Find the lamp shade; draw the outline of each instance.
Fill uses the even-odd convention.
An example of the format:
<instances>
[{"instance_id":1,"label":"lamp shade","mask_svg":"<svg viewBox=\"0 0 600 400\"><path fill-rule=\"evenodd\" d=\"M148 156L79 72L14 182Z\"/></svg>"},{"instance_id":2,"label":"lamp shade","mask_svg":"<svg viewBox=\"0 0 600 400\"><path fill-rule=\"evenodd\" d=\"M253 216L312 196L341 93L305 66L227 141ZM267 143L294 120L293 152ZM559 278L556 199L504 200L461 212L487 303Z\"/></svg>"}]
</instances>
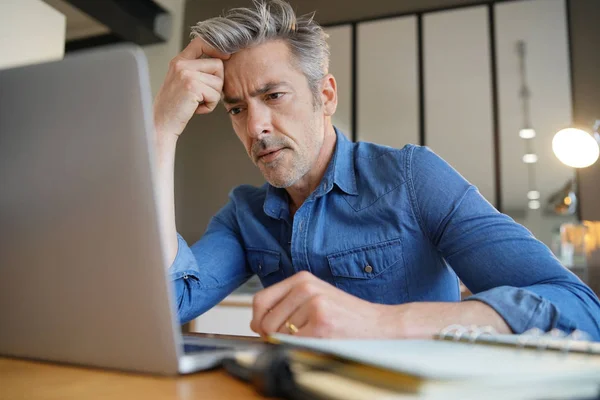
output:
<instances>
[{"instance_id":1,"label":"lamp shade","mask_svg":"<svg viewBox=\"0 0 600 400\"><path fill-rule=\"evenodd\" d=\"M567 128L558 132L554 137L552 143L553 152L560 161L568 166L576 168L584 168L593 164L598 158L600 154L600 150L598 142L592 135L580 129L574 128Z\"/></svg>"}]
</instances>

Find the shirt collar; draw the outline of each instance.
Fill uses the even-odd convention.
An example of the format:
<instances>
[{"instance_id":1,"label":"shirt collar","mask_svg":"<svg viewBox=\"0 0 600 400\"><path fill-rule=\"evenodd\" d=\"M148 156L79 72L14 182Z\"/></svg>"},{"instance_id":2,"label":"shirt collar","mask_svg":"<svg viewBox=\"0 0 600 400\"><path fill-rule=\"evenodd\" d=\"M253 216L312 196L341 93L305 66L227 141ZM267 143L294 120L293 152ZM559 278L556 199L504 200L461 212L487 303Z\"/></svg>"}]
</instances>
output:
<instances>
[{"instance_id":1,"label":"shirt collar","mask_svg":"<svg viewBox=\"0 0 600 400\"><path fill-rule=\"evenodd\" d=\"M311 195L314 197L320 197L332 190L334 184L338 186L344 193L351 195L358 195L354 163L354 145L341 131L335 128L336 136L336 144L332 158L319 185ZM288 195L285 189L276 188L267 183L267 190L263 208L264 212L271 217L279 219L284 218L286 214L289 214Z\"/></svg>"},{"instance_id":2,"label":"shirt collar","mask_svg":"<svg viewBox=\"0 0 600 400\"><path fill-rule=\"evenodd\" d=\"M351 195L358 195L354 163L354 154L355 148L354 143L347 139L345 135L335 127L337 137L335 153L332 164L333 164L333 179L335 184L345 193Z\"/></svg>"},{"instance_id":3,"label":"shirt collar","mask_svg":"<svg viewBox=\"0 0 600 400\"><path fill-rule=\"evenodd\" d=\"M354 146L352 142L348 140L341 131L335 128L336 136L336 144L333 155L319 185L313 193L314 197L320 197L332 190L334 184L338 186L341 190L347 194L353 195L357 195L356 183L354 165Z\"/></svg>"},{"instance_id":4,"label":"shirt collar","mask_svg":"<svg viewBox=\"0 0 600 400\"><path fill-rule=\"evenodd\" d=\"M285 219L289 213L288 195L285 189L275 187L267 183L266 186L267 187L265 200L263 206L263 210L265 214L273 218L278 219Z\"/></svg>"}]
</instances>

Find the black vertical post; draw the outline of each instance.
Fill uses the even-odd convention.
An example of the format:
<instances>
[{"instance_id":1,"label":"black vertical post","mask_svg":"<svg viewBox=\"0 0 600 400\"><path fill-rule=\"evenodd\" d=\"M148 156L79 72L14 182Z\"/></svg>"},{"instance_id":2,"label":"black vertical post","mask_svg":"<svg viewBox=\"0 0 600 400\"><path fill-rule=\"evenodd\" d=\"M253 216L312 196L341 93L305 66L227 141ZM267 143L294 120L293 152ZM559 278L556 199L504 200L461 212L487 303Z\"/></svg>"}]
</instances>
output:
<instances>
[{"instance_id":1,"label":"black vertical post","mask_svg":"<svg viewBox=\"0 0 600 400\"><path fill-rule=\"evenodd\" d=\"M497 209L502 213L502 196L501 163L500 135L498 97L498 82L496 58L496 43L495 20L495 14L494 3L488 5L489 43L491 78L491 84L493 131L493 153L495 176L495 203Z\"/></svg>"},{"instance_id":2,"label":"black vertical post","mask_svg":"<svg viewBox=\"0 0 600 400\"><path fill-rule=\"evenodd\" d=\"M355 143L357 140L357 114L358 106L357 108L358 97L357 78L358 74L357 67L358 62L357 35L357 24L352 22L351 29L351 53L352 65L351 67L352 73L351 72L352 88L351 120L352 139Z\"/></svg>"},{"instance_id":3,"label":"black vertical post","mask_svg":"<svg viewBox=\"0 0 600 400\"><path fill-rule=\"evenodd\" d=\"M423 14L419 13L417 16L417 45L418 79L419 112L419 143L422 147L426 145L425 109L425 99L424 76L423 31Z\"/></svg>"},{"instance_id":4,"label":"black vertical post","mask_svg":"<svg viewBox=\"0 0 600 400\"><path fill-rule=\"evenodd\" d=\"M569 68L571 91L572 117L573 119L572 123L576 125L580 122L576 118L576 109L574 90L575 92L575 86L573 68L573 51L572 40L573 38L572 31L571 0L565 0L566 19L567 29L567 40L569 55ZM582 221L582 208L580 192L580 170L575 167L575 180L576 188L575 192L577 200L576 215L578 221Z\"/></svg>"}]
</instances>

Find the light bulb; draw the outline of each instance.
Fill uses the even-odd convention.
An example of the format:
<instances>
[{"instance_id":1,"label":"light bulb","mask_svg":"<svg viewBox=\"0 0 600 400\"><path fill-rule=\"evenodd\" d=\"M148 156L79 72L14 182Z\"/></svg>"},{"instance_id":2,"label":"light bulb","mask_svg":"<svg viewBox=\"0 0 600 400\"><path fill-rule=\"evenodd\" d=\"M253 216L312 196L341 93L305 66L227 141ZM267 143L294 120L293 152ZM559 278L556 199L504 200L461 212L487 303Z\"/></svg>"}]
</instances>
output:
<instances>
[{"instance_id":1,"label":"light bulb","mask_svg":"<svg viewBox=\"0 0 600 400\"><path fill-rule=\"evenodd\" d=\"M535 210L539 209L541 205L539 201L537 200L532 200L530 201L529 201L528 205L530 209Z\"/></svg>"},{"instance_id":2,"label":"light bulb","mask_svg":"<svg viewBox=\"0 0 600 400\"><path fill-rule=\"evenodd\" d=\"M583 130L575 128L567 128L558 132L554 137L552 143L553 150L556 156L560 161L568 166L576 168L584 168L590 166L598 159L600 152L599 144L593 136Z\"/></svg>"},{"instance_id":3,"label":"light bulb","mask_svg":"<svg viewBox=\"0 0 600 400\"><path fill-rule=\"evenodd\" d=\"M538 200L540 197L540 192L536 190L532 190L527 193L528 200Z\"/></svg>"},{"instance_id":4,"label":"light bulb","mask_svg":"<svg viewBox=\"0 0 600 400\"><path fill-rule=\"evenodd\" d=\"M538 161L538 157L536 154L532 153L527 153L529 154L525 154L522 159L524 163L535 163Z\"/></svg>"},{"instance_id":5,"label":"light bulb","mask_svg":"<svg viewBox=\"0 0 600 400\"><path fill-rule=\"evenodd\" d=\"M525 128L520 130L519 135L522 139L530 139L535 138L536 134L535 130L530 128Z\"/></svg>"}]
</instances>

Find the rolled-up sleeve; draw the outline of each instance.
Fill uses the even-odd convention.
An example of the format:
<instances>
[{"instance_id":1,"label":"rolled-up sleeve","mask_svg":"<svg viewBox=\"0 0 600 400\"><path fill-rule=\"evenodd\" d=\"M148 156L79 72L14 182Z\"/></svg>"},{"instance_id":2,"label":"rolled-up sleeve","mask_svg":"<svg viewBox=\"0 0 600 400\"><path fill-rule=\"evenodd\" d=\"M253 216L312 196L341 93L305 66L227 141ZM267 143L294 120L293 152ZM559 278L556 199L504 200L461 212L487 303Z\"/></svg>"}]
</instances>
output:
<instances>
[{"instance_id":1,"label":"rolled-up sleeve","mask_svg":"<svg viewBox=\"0 0 600 400\"><path fill-rule=\"evenodd\" d=\"M189 246L182 236L178 234L178 252L168 272L174 287L174 295L181 324L188 322L214 306L253 275L247 266L245 254L235 216L235 204L231 201L212 218L206 231L200 240Z\"/></svg>"},{"instance_id":2,"label":"rolled-up sleeve","mask_svg":"<svg viewBox=\"0 0 600 400\"><path fill-rule=\"evenodd\" d=\"M169 271L169 276L172 280L176 280L180 278L186 278L190 275L195 276L199 275L197 262L192 252L184 238L179 233L177 234L178 240L178 249L177 254Z\"/></svg>"},{"instance_id":3,"label":"rolled-up sleeve","mask_svg":"<svg viewBox=\"0 0 600 400\"><path fill-rule=\"evenodd\" d=\"M524 227L505 215L500 213L468 182L442 159L425 147L413 147L407 162L412 207L423 230L461 280L474 294L467 301L480 301L492 307L506 322L515 334L534 327L547 331L556 327L568 332L578 329L587 332L596 340L600 340L600 301L590 288L561 264L546 245L539 241Z\"/></svg>"}]
</instances>

